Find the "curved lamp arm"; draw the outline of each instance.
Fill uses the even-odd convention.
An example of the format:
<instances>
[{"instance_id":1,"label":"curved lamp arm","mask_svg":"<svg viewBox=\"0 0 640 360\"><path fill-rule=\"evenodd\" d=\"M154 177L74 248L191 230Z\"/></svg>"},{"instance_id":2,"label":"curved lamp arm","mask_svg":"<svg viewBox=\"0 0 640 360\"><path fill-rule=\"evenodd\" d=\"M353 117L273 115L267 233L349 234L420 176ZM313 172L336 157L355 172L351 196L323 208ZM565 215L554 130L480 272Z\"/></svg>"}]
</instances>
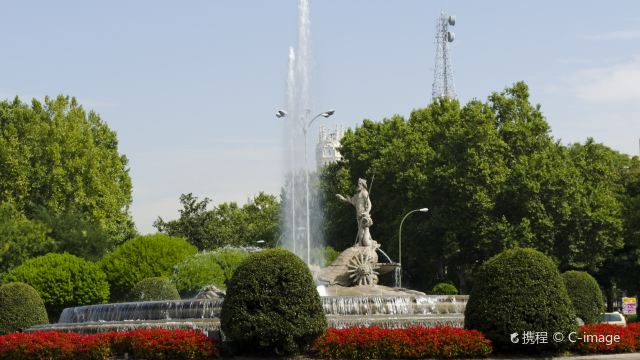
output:
<instances>
[{"instance_id":1,"label":"curved lamp arm","mask_svg":"<svg viewBox=\"0 0 640 360\"><path fill-rule=\"evenodd\" d=\"M429 211L429 209L425 207L425 208L416 209L408 212L403 218L401 221L399 229L398 252L398 262L401 268L402 260L401 241L402 231L402 227L405 220L409 215L415 212L423 212L425 213ZM398 287L401 287L401 272L398 285L397 283Z\"/></svg>"}]
</instances>

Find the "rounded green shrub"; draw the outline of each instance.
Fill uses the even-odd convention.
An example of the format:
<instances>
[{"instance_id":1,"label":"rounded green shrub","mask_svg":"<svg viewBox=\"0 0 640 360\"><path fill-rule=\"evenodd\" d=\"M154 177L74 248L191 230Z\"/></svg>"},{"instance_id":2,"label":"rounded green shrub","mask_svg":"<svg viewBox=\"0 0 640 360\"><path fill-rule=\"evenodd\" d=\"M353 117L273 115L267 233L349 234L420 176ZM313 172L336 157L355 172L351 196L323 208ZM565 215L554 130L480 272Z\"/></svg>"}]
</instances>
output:
<instances>
[{"instance_id":1,"label":"rounded green shrub","mask_svg":"<svg viewBox=\"0 0 640 360\"><path fill-rule=\"evenodd\" d=\"M433 294L442 295L455 295L459 294L457 289L453 284L449 283L438 283L432 288L432 292Z\"/></svg>"},{"instance_id":2,"label":"rounded green shrub","mask_svg":"<svg viewBox=\"0 0 640 360\"><path fill-rule=\"evenodd\" d=\"M153 277L144 279L137 283L133 288L130 295L130 301L148 301L171 300L179 300L180 296L175 286L171 281L171 280L165 277Z\"/></svg>"},{"instance_id":3,"label":"rounded green shrub","mask_svg":"<svg viewBox=\"0 0 640 360\"><path fill-rule=\"evenodd\" d=\"M171 276L174 266L180 262L187 256L197 252L196 247L190 244L184 239L161 234L136 237L124 243L105 255L99 264L106 274L111 287L112 300L117 301L125 300L133 286L145 278L163 276L167 277Z\"/></svg>"},{"instance_id":4,"label":"rounded green shrub","mask_svg":"<svg viewBox=\"0 0 640 360\"><path fill-rule=\"evenodd\" d=\"M24 283L16 282L0 286L0 334L5 334L23 330L34 325L44 324L48 324L48 316L43 302L37 291L32 287Z\"/></svg>"},{"instance_id":5,"label":"rounded green shrub","mask_svg":"<svg viewBox=\"0 0 640 360\"><path fill-rule=\"evenodd\" d=\"M96 264L67 253L61 254L52 253L28 260L21 265L9 271L3 278L4 282L23 282L36 289L44 302L50 320L57 320L63 308L90 304L105 303L109 297L109 286L105 274Z\"/></svg>"},{"instance_id":6,"label":"rounded green shrub","mask_svg":"<svg viewBox=\"0 0 640 360\"><path fill-rule=\"evenodd\" d=\"M605 308L604 299L601 289L595 278L586 272L578 271L568 271L562 274L562 277L577 316L587 324L593 323L597 322L599 314L603 312Z\"/></svg>"},{"instance_id":7,"label":"rounded green shrub","mask_svg":"<svg viewBox=\"0 0 640 360\"><path fill-rule=\"evenodd\" d=\"M554 352L566 347L567 343L556 343L550 336L559 331L566 336L577 328L574 311L562 279L554 262L548 257L533 249L514 248L501 253L486 261L474 275L473 284L465 311L465 328L479 330L487 336L498 350L508 352ZM546 344L525 344L521 337L524 332L546 332L549 336ZM520 340L517 344L512 342L511 334L516 334Z\"/></svg>"},{"instance_id":8,"label":"rounded green shrub","mask_svg":"<svg viewBox=\"0 0 640 360\"><path fill-rule=\"evenodd\" d=\"M221 314L221 324L223 332L241 348L263 353L292 354L304 351L316 337L323 333L327 325L322 305L311 274L308 268L302 260L290 252L280 249L270 249L252 254L239 266L228 284L227 291Z\"/></svg>"},{"instance_id":9,"label":"rounded green shrub","mask_svg":"<svg viewBox=\"0 0 640 360\"><path fill-rule=\"evenodd\" d=\"M175 267L172 280L181 294L189 294L197 291L208 285L214 285L219 288L226 289L226 282L231 279L234 272L241 262L248 257L248 253L229 249L223 249L221 250L204 252L188 256Z\"/></svg>"}]
</instances>

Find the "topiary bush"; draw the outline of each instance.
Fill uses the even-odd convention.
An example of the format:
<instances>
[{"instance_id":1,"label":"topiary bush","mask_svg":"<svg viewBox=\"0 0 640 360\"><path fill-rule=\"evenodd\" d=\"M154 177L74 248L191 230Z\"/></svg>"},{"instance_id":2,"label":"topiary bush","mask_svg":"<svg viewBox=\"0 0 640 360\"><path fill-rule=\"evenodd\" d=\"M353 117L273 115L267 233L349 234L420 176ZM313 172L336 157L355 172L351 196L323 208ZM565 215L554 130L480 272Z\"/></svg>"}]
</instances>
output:
<instances>
[{"instance_id":1,"label":"topiary bush","mask_svg":"<svg viewBox=\"0 0 640 360\"><path fill-rule=\"evenodd\" d=\"M44 324L48 324L48 318L44 304L37 291L32 287L24 283L16 282L0 286L0 334L6 334L28 328L34 325Z\"/></svg>"},{"instance_id":2,"label":"topiary bush","mask_svg":"<svg viewBox=\"0 0 640 360\"><path fill-rule=\"evenodd\" d=\"M599 285L596 280L588 273L580 271L568 271L562 274L562 277L577 316L583 320L585 324L597 323L599 314L605 310L604 298Z\"/></svg>"},{"instance_id":3,"label":"topiary bush","mask_svg":"<svg viewBox=\"0 0 640 360\"><path fill-rule=\"evenodd\" d=\"M515 248L501 253L486 261L474 275L473 284L465 311L465 328L478 330L486 335L492 342L496 349L507 352L554 352L566 347L568 343L556 343L550 336L559 331L566 336L577 329L574 310L561 277L554 262L548 257L533 249ZM546 344L525 344L522 339L517 343L512 343L511 334L517 333L519 339L524 332L547 332L549 337Z\"/></svg>"},{"instance_id":4,"label":"topiary bush","mask_svg":"<svg viewBox=\"0 0 640 360\"><path fill-rule=\"evenodd\" d=\"M212 256L212 260L218 264L221 268L223 270L225 282L230 280L238 267L250 254L246 251L242 251L230 249L222 249L214 252ZM224 287L226 287L225 284L220 284Z\"/></svg>"},{"instance_id":5,"label":"topiary bush","mask_svg":"<svg viewBox=\"0 0 640 360\"><path fill-rule=\"evenodd\" d=\"M109 297L109 286L104 273L96 264L67 253L61 254L50 253L46 255L28 260L21 265L9 271L3 278L4 282L23 282L36 289L44 302L50 320L57 320L62 310L67 307L101 303L105 303Z\"/></svg>"},{"instance_id":6,"label":"topiary bush","mask_svg":"<svg viewBox=\"0 0 640 360\"><path fill-rule=\"evenodd\" d=\"M197 252L196 246L189 244L186 240L162 234L156 234L137 237L124 243L105 255L99 264L106 274L111 287L112 301L118 301L125 300L133 286L145 278L163 276L167 277L171 276L174 266L187 256Z\"/></svg>"},{"instance_id":7,"label":"topiary bush","mask_svg":"<svg viewBox=\"0 0 640 360\"><path fill-rule=\"evenodd\" d=\"M223 250L204 252L188 256L175 267L172 279L180 294L186 295L194 293L208 285L214 285L219 288L226 289L226 282L230 280L235 270L243 260L248 257L248 253L244 252L227 249Z\"/></svg>"},{"instance_id":8,"label":"topiary bush","mask_svg":"<svg viewBox=\"0 0 640 360\"><path fill-rule=\"evenodd\" d=\"M280 249L271 249L252 254L239 266L228 284L227 291L221 314L221 324L223 332L241 348L256 352L282 354L294 354L305 350L317 336L321 335L327 326L323 308L310 271L302 260L290 252Z\"/></svg>"},{"instance_id":9,"label":"topiary bush","mask_svg":"<svg viewBox=\"0 0 640 360\"><path fill-rule=\"evenodd\" d=\"M438 283L432 288L432 292L433 294L442 295L457 295L458 291L456 287L452 284L448 283Z\"/></svg>"},{"instance_id":10,"label":"topiary bush","mask_svg":"<svg viewBox=\"0 0 640 360\"><path fill-rule=\"evenodd\" d=\"M147 278L142 280L135 285L131 291L129 298L132 301L148 301L171 300L181 300L180 296L175 286L171 281L171 280L165 277L153 277L151 278Z\"/></svg>"}]
</instances>

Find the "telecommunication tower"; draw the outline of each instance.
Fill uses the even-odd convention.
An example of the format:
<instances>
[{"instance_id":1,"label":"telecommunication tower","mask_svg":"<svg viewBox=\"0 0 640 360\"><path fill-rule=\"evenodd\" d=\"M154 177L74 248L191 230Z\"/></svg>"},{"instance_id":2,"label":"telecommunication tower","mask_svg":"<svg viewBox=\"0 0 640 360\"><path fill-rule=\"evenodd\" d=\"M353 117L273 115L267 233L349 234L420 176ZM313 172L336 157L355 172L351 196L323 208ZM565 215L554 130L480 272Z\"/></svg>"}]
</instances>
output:
<instances>
[{"instance_id":1,"label":"telecommunication tower","mask_svg":"<svg viewBox=\"0 0 640 360\"><path fill-rule=\"evenodd\" d=\"M453 72L449 50L449 43L454 41L455 37L454 32L450 31L449 27L455 25L456 21L455 16L449 16L443 11L438 18L436 28L436 38L435 36L436 51L433 86L432 87L432 101L441 98L445 98L452 99L456 97L455 93L453 77Z\"/></svg>"}]
</instances>

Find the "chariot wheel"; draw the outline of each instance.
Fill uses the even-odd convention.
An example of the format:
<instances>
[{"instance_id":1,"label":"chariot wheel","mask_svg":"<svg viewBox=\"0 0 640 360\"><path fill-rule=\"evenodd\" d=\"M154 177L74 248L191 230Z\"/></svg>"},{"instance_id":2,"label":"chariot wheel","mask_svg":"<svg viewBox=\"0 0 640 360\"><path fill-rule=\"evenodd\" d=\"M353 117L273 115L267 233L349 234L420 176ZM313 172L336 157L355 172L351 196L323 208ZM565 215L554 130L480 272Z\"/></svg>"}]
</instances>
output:
<instances>
[{"instance_id":1,"label":"chariot wheel","mask_svg":"<svg viewBox=\"0 0 640 360\"><path fill-rule=\"evenodd\" d=\"M348 264L348 268L349 278L353 285L376 285L378 281L377 265L374 259L367 253L359 253L350 260Z\"/></svg>"}]
</instances>

